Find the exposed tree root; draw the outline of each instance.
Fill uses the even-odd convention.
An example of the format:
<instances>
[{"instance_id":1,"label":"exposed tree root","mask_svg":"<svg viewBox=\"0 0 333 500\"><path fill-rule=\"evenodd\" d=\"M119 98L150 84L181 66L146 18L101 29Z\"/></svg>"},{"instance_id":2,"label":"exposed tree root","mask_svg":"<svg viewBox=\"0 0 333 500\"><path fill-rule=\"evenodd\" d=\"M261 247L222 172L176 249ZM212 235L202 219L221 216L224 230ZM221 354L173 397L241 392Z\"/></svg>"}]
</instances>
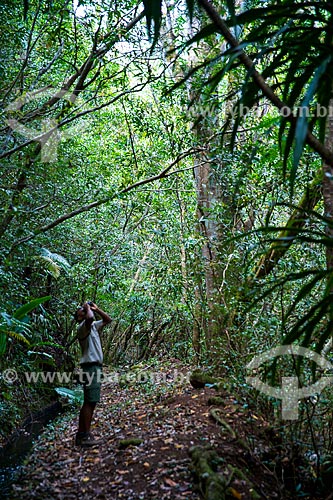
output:
<instances>
[{"instance_id":1,"label":"exposed tree root","mask_svg":"<svg viewBox=\"0 0 333 500\"><path fill-rule=\"evenodd\" d=\"M205 448L200 446L197 446L190 448L189 452L192 459L194 470L199 482L200 489L203 495L205 500L225 500L225 496L226 484L224 478L216 472L217 466L221 459L220 459L215 451L209 448Z\"/></svg>"},{"instance_id":2,"label":"exposed tree root","mask_svg":"<svg viewBox=\"0 0 333 500\"><path fill-rule=\"evenodd\" d=\"M210 411L210 415L221 425L228 431L233 439L235 439L237 438L237 434L235 432L228 423L224 420L223 420L221 416L219 415L220 411L218 408L212 408Z\"/></svg>"}]
</instances>

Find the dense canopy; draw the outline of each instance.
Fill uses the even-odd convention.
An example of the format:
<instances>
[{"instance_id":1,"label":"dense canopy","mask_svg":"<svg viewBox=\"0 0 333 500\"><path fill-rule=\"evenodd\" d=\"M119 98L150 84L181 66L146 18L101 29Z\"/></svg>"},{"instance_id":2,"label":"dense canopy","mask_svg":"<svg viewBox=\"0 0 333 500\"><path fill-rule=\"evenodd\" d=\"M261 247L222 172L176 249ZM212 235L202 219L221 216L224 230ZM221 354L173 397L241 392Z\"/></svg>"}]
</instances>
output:
<instances>
[{"instance_id":1,"label":"dense canopy","mask_svg":"<svg viewBox=\"0 0 333 500\"><path fill-rule=\"evenodd\" d=\"M4 439L25 413L18 401L25 389L34 403L40 390L49 398L50 387L27 385L24 375L27 371L68 369L78 363L73 312L85 300L97 301L114 319L103 344L108 365L125 366L171 356L229 378L252 393L246 382L246 366L253 357L280 345L300 346L323 356L330 352L332 332L333 249L333 196L332 3L323 1L258 1L240 2L216 0L125 1L99 0L3 0L0 6L1 150L0 366L2 371L13 367L18 373L17 384L0 379L1 434ZM272 384L279 385L283 369L305 386L318 380L322 373L310 359L292 356L283 362L274 356L264 366L263 373ZM310 418L306 400L302 409L309 425L331 428L330 389ZM316 455L331 453L332 440L328 441ZM318 414L324 415L325 423L318 424Z\"/></svg>"}]
</instances>

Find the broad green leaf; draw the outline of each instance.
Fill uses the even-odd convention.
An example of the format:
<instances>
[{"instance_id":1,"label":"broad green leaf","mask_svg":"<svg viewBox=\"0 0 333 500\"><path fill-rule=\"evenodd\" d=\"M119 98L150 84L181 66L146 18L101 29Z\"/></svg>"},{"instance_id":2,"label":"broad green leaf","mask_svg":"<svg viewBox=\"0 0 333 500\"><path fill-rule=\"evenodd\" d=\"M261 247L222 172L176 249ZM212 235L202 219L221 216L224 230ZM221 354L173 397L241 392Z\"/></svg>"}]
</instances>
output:
<instances>
[{"instance_id":1,"label":"broad green leaf","mask_svg":"<svg viewBox=\"0 0 333 500\"><path fill-rule=\"evenodd\" d=\"M82 403L83 399L83 393L82 393L78 391L74 391L70 389L63 387L58 387L54 390L60 395L66 397L70 400L75 402Z\"/></svg>"},{"instance_id":2,"label":"broad green leaf","mask_svg":"<svg viewBox=\"0 0 333 500\"><path fill-rule=\"evenodd\" d=\"M36 257L38 259L43 261L46 265L47 269L53 277L57 279L60 275L60 270L62 269L66 272L70 270L71 267L68 261L62 256L56 253L52 252L45 248L41 248L41 255Z\"/></svg>"},{"instance_id":3,"label":"broad green leaf","mask_svg":"<svg viewBox=\"0 0 333 500\"><path fill-rule=\"evenodd\" d=\"M40 305L50 300L52 296L44 296L46 297L37 298L22 306L18 309L14 313L13 317L19 320L21 320L29 313L34 309Z\"/></svg>"}]
</instances>

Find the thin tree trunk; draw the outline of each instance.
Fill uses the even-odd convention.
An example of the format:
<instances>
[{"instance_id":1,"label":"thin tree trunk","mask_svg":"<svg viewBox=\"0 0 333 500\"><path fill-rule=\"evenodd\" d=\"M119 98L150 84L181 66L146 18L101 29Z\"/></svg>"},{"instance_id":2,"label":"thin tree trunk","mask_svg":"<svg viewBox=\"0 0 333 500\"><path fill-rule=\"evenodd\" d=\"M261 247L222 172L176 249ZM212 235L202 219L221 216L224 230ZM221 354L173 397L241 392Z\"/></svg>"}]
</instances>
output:
<instances>
[{"instance_id":1,"label":"thin tree trunk","mask_svg":"<svg viewBox=\"0 0 333 500\"><path fill-rule=\"evenodd\" d=\"M323 161L323 195L325 215L331 224L326 226L326 234L329 238L333 239L333 167L327 163ZM333 149L333 117L329 112L326 123L325 146L332 151ZM333 270L333 248L326 246L326 262L327 270ZM324 347L321 354L325 356L332 348L333 343L332 332L331 335ZM329 314L329 320L333 320L333 313L332 308ZM328 105L330 110L333 105L333 98ZM331 284L329 291L333 295L333 287Z\"/></svg>"},{"instance_id":2,"label":"thin tree trunk","mask_svg":"<svg viewBox=\"0 0 333 500\"><path fill-rule=\"evenodd\" d=\"M130 287L128 291L128 297L132 293L139 280L142 269L145 263L152 248L151 243L151 241L148 241L148 242L145 249L144 254L140 261L139 261L137 270L132 280L131 286Z\"/></svg>"},{"instance_id":3,"label":"thin tree trunk","mask_svg":"<svg viewBox=\"0 0 333 500\"><path fill-rule=\"evenodd\" d=\"M325 214L326 218L332 223L326 226L326 233L328 237L333 238L333 167L329 164L327 162L323 162L323 194ZM329 114L327 119L326 130L325 145L327 149L333 151L333 117ZM326 261L328 270L333 269L333 248L329 247L326 247ZM333 109L333 100L330 101L329 109Z\"/></svg>"},{"instance_id":4,"label":"thin tree trunk","mask_svg":"<svg viewBox=\"0 0 333 500\"><path fill-rule=\"evenodd\" d=\"M188 293L189 285L188 281L187 264L186 250L184 242L185 242L185 219L186 207L184 201L181 197L177 186L176 193L177 201L178 201L180 221L180 258L182 278L183 282L182 291L182 301L185 305L188 299L187 295Z\"/></svg>"},{"instance_id":5,"label":"thin tree trunk","mask_svg":"<svg viewBox=\"0 0 333 500\"><path fill-rule=\"evenodd\" d=\"M204 262L205 284L206 297L209 315L207 322L207 328L205 334L205 339L207 350L211 348L215 334L215 327L216 322L215 313L215 306L217 282L216 269L217 265L216 260L216 244L218 240L218 230L216 221L212 215L212 209L215 202L217 201L218 195L213 173L211 169L211 165L202 155L197 165L194 169L198 204L198 209L197 209L200 231L204 239L204 243L202 247L202 254ZM197 131L198 138L203 140L205 135L206 129L204 132L200 127Z\"/></svg>"}]
</instances>

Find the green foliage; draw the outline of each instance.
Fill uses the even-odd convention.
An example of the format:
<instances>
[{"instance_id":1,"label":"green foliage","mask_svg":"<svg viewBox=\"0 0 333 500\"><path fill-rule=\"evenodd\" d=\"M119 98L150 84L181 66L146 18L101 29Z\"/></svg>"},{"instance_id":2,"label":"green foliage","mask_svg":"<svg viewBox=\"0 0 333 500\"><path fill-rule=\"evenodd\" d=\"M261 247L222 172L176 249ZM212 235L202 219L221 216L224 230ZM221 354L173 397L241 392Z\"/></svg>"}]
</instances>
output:
<instances>
[{"instance_id":1,"label":"green foliage","mask_svg":"<svg viewBox=\"0 0 333 500\"><path fill-rule=\"evenodd\" d=\"M1 33L3 69L1 131L1 242L0 283L3 291L0 342L3 366L18 366L26 370L49 363L56 367L62 366L73 331L72 313L82 300L94 300L115 319L104 337L106 360L128 363L149 356L193 357L193 330L198 331L199 360L205 363L207 326L214 328L213 362L233 380L244 370L244 358L281 342L297 342L320 351L332 328L330 299L331 271L325 271L325 251L333 246L325 233L331 222L322 216L322 203L305 215L305 227L277 237L320 168L322 157L306 146L309 132L324 140L324 117L300 115L302 106L315 113L317 103L327 108L332 84L330 8L325 2L265 2L243 6L242 13L232 0L217 6L228 27L240 39L238 48L226 43L216 22L196 7L206 2L187 1L187 14L179 1L168 5L168 20L159 2L143 1L148 28L153 37L153 50L146 35L145 21L133 21L135 2L84 2L74 9L61 0L45 4L30 0L22 21L22 2L5 2L0 9L5 35ZM255 308L247 309L247 281L256 262L272 243L289 249L266 282L250 286ZM23 125L40 132L50 119L57 123L57 155L51 163L41 156L41 144L9 128L8 118L15 118ZM256 68L278 98L295 111L295 119L283 118L267 99L262 88L252 81L253 71L239 61L243 50L250 54ZM205 186L193 174L193 165L210 169ZM207 207L196 206L201 191L210 198ZM19 110L12 107L22 96L27 101ZM69 95L59 97L58 91L65 84ZM71 345L71 354L77 357L77 345ZM214 284L206 278L213 269ZM158 176L173 164L165 177Z\"/></svg>"},{"instance_id":2,"label":"green foliage","mask_svg":"<svg viewBox=\"0 0 333 500\"><path fill-rule=\"evenodd\" d=\"M0 404L0 418L1 422L0 435L2 439L6 439L12 430L13 424L18 426L19 420L18 418L20 415L19 401L13 399L9 393L3 391L3 398Z\"/></svg>"},{"instance_id":3,"label":"green foliage","mask_svg":"<svg viewBox=\"0 0 333 500\"><path fill-rule=\"evenodd\" d=\"M25 318L27 314L28 314L32 311L38 306L50 300L51 298L50 296L46 296L40 298L34 299L28 303L26 304L25 304L15 311L13 317L16 319L21 320Z\"/></svg>"},{"instance_id":4,"label":"green foliage","mask_svg":"<svg viewBox=\"0 0 333 500\"><path fill-rule=\"evenodd\" d=\"M69 389L65 387L58 387L54 389L60 396L70 401L70 403L73 403L77 405L83 403L83 391L73 390Z\"/></svg>"},{"instance_id":5,"label":"green foliage","mask_svg":"<svg viewBox=\"0 0 333 500\"><path fill-rule=\"evenodd\" d=\"M186 43L192 46L202 39L207 42L212 33L221 31L224 23L223 34L231 46L224 50L219 49L219 57L210 60L210 74L205 83L212 84L214 90L228 72L234 74L236 61L239 57L247 70L237 88L240 96L233 106L234 130L230 144L231 148L235 146L236 134L244 119L241 109L256 108L262 99L268 97L281 112L280 125L280 144L284 154L284 164L286 170L291 151L294 144L293 161L290 176L291 186L294 186L296 171L303 153L309 131L319 132L319 140L323 142L325 126L331 93L332 71L331 54L327 47L330 36L331 10L326 2L317 2L315 10L311 2L302 2L302 8L297 4L287 1L277 5L273 2L247 9L238 14L234 1L227 2L229 18L223 19L210 3L205 1L198 1L213 22L205 26ZM161 13L160 2L145 1L148 27L152 19L156 19L155 30L155 38L159 35ZM188 77L208 64L208 56L205 62L196 66L186 77L175 84L174 88L186 81ZM270 87L267 92L263 84L254 76L254 68L260 72ZM234 38L230 30L241 28L243 38L240 42ZM252 64L245 62L243 49L251 54ZM189 7L189 16L193 14L193 2ZM289 124L286 141L284 135L287 123ZM307 57L304 57L304 45L308 48ZM272 92L276 97L271 97Z\"/></svg>"},{"instance_id":6,"label":"green foliage","mask_svg":"<svg viewBox=\"0 0 333 500\"><path fill-rule=\"evenodd\" d=\"M53 277L57 279L60 275L61 269L67 272L69 271L71 266L65 258L58 254L50 251L45 248L41 248L41 255L35 258L44 262L48 271Z\"/></svg>"}]
</instances>

